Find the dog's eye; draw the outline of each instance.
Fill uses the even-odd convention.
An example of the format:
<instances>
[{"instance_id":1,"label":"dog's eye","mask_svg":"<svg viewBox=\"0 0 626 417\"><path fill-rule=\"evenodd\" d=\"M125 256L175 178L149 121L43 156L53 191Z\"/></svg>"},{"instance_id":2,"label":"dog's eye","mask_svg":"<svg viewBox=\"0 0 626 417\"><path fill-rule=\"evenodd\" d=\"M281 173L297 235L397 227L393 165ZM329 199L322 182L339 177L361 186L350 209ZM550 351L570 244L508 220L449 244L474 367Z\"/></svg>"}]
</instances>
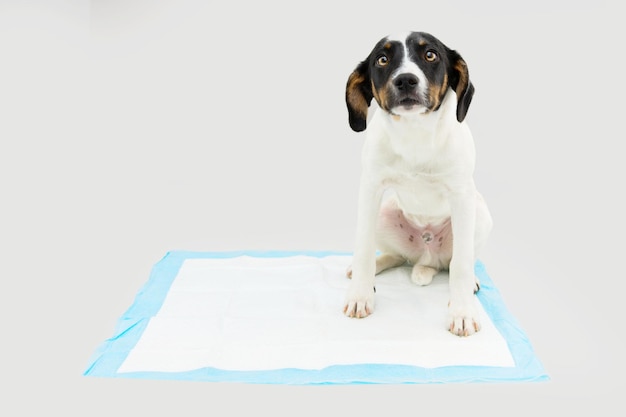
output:
<instances>
[{"instance_id":1,"label":"dog's eye","mask_svg":"<svg viewBox=\"0 0 626 417\"><path fill-rule=\"evenodd\" d=\"M425 54L425 57L426 61L431 62L433 62L437 60L438 58L438 56L436 52L432 50L428 50Z\"/></svg>"},{"instance_id":2,"label":"dog's eye","mask_svg":"<svg viewBox=\"0 0 626 417\"><path fill-rule=\"evenodd\" d=\"M387 65L389 62L388 56L382 55L378 57L376 63L379 67L383 67Z\"/></svg>"}]
</instances>

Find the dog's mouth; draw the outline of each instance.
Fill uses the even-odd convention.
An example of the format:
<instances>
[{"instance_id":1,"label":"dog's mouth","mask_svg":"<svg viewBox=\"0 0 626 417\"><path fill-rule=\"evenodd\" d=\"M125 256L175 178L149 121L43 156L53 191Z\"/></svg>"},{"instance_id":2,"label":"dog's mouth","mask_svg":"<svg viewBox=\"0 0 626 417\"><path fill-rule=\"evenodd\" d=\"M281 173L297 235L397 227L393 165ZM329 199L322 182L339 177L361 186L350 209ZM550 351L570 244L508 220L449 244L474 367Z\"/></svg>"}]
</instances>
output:
<instances>
[{"instance_id":1,"label":"dog's mouth","mask_svg":"<svg viewBox=\"0 0 626 417\"><path fill-rule=\"evenodd\" d=\"M407 115L405 116L420 114L424 113L427 105L422 96L416 90L411 92L400 92L400 94L396 93L389 101L390 106L388 108L390 113L399 116Z\"/></svg>"},{"instance_id":2,"label":"dog's mouth","mask_svg":"<svg viewBox=\"0 0 626 417\"><path fill-rule=\"evenodd\" d=\"M407 97L402 99L397 103L401 106L405 108L403 109L409 110L413 108L413 107L421 104L419 100L415 98L411 97Z\"/></svg>"}]
</instances>

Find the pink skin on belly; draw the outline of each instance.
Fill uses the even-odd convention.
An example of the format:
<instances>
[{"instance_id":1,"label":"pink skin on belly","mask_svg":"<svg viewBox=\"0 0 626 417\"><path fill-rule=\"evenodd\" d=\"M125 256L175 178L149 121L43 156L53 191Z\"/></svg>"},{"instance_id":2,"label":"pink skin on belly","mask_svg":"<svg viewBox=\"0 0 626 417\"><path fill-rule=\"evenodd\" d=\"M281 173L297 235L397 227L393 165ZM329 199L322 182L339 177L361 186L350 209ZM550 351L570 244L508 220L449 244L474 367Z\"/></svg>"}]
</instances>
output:
<instances>
[{"instance_id":1,"label":"pink skin on belly","mask_svg":"<svg viewBox=\"0 0 626 417\"><path fill-rule=\"evenodd\" d=\"M384 205L381 209L378 221L377 238L380 251L398 254L404 257L411 263L418 263L425 266L430 266L439 270L448 268L452 251L452 239L451 224L449 218L440 224L429 224L422 226L418 226L407 219L394 200Z\"/></svg>"}]
</instances>

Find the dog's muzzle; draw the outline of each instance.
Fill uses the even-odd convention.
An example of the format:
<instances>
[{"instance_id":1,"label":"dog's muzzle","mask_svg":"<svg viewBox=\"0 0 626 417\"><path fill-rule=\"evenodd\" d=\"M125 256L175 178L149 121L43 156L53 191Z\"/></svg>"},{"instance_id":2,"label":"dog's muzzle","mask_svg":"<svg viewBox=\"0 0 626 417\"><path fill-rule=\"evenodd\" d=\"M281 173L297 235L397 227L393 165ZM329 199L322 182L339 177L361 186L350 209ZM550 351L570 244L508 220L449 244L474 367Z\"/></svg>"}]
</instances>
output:
<instances>
[{"instance_id":1,"label":"dog's muzzle","mask_svg":"<svg viewBox=\"0 0 626 417\"><path fill-rule=\"evenodd\" d=\"M423 104L418 93L419 80L414 74L406 73L398 75L393 81L393 85L396 93L395 105L404 107L407 111L417 105Z\"/></svg>"}]
</instances>

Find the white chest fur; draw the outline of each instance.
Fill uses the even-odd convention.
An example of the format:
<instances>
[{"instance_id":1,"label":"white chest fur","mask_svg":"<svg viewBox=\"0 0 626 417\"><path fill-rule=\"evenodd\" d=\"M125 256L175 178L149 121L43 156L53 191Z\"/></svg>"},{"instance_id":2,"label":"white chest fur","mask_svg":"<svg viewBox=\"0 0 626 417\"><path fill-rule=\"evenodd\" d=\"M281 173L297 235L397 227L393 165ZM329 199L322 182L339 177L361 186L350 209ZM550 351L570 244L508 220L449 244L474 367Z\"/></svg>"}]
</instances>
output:
<instances>
[{"instance_id":1,"label":"white chest fur","mask_svg":"<svg viewBox=\"0 0 626 417\"><path fill-rule=\"evenodd\" d=\"M450 216L449 191L458 189L462 182L471 181L474 164L474 152L473 141L469 129L465 123L458 123L455 118L456 95L451 91L445 98L439 111L427 114L416 115L412 118L394 116L379 110L371 120L363 153L363 172L373 184L385 190L393 189L403 211L419 224L443 221Z\"/></svg>"}]
</instances>

